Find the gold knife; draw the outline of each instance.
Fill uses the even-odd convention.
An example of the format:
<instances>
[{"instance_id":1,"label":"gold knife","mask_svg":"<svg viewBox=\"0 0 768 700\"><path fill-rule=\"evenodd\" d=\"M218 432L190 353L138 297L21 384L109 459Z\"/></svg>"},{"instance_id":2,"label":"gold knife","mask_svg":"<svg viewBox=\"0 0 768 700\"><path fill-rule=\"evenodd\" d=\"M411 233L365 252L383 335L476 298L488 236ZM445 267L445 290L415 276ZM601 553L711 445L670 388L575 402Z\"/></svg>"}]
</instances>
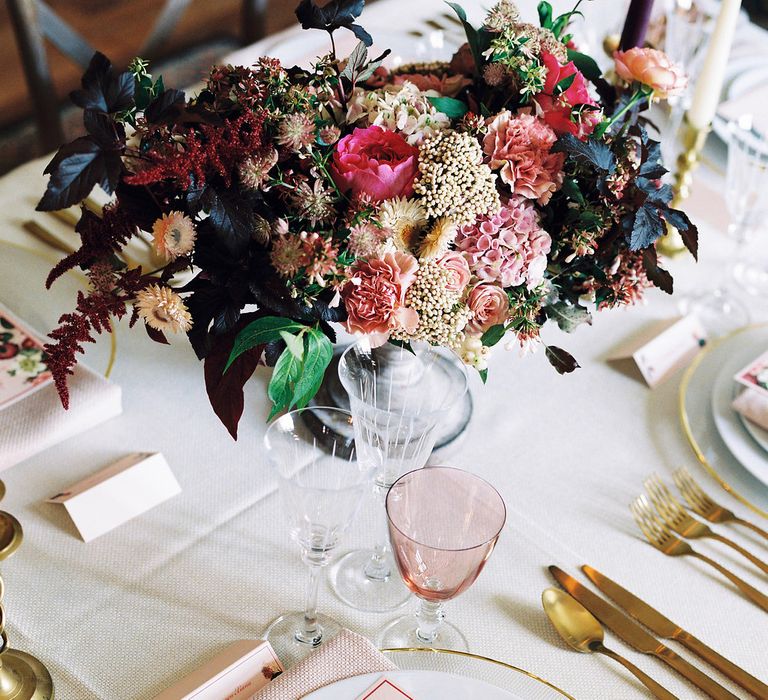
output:
<instances>
[{"instance_id":1,"label":"gold knife","mask_svg":"<svg viewBox=\"0 0 768 700\"><path fill-rule=\"evenodd\" d=\"M654 656L667 664L715 700L740 700L735 695L671 650L612 605L585 587L574 578L556 566L550 566L549 570L559 584L617 636L639 652Z\"/></svg>"},{"instance_id":2,"label":"gold knife","mask_svg":"<svg viewBox=\"0 0 768 700\"><path fill-rule=\"evenodd\" d=\"M768 686L736 665L684 630L636 596L590 566L584 565L582 569L588 578L605 594L615 602L632 617L644 625L656 635L664 639L674 639L717 669L740 686L761 700L768 700Z\"/></svg>"}]
</instances>

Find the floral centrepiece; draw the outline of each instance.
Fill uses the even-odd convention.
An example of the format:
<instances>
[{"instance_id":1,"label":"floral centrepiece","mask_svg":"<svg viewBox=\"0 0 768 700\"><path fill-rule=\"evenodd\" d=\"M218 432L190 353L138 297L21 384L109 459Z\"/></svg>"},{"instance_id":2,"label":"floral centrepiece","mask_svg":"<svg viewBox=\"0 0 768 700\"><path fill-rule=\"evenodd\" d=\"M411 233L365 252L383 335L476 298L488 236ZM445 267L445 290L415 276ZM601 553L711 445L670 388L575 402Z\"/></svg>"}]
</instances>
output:
<instances>
[{"instance_id":1,"label":"floral centrepiece","mask_svg":"<svg viewBox=\"0 0 768 700\"><path fill-rule=\"evenodd\" d=\"M524 21L510 0L497 2L480 28L471 28L461 8L454 6L469 38L450 61L385 67L388 52L372 59L367 52L373 40L357 22L362 0L334 0L320 7L311 0L301 0L296 13L304 28L352 31L361 41L349 57L338 57L333 49L309 67L288 67L268 57L249 67L214 66L202 91L190 98L152 78L144 61L136 58L128 71L118 74L104 56L96 53L72 101L84 109L86 135L62 147L46 170L52 176L38 209L51 211L81 202L96 184L115 196L100 216L85 207L77 228L83 245L53 269L48 284L76 265L87 273L92 287L61 320L44 351L65 406L68 379L82 346L122 317L141 323L154 341L167 342L166 333L184 333L205 367L205 381L213 407L234 437L243 407L243 386L259 363L275 367L268 389L274 412L305 405L316 394L331 357L336 323L379 344L424 341L449 348L486 378L489 350L503 338L527 351L541 347L559 373L579 367L566 351L542 342L539 331L549 319L565 331L589 322L594 311L637 302L651 285L672 293L672 278L659 264L654 243L672 224L696 256L696 230L683 212L671 209L658 143L649 138L642 113L650 101L677 93L685 87L683 73L660 52L640 48L616 53L617 85L610 84L592 59L575 48L567 29L576 11L556 17L547 2L539 3L539 26ZM162 266L152 271L129 265L123 248L137 234L150 241Z\"/></svg>"}]
</instances>

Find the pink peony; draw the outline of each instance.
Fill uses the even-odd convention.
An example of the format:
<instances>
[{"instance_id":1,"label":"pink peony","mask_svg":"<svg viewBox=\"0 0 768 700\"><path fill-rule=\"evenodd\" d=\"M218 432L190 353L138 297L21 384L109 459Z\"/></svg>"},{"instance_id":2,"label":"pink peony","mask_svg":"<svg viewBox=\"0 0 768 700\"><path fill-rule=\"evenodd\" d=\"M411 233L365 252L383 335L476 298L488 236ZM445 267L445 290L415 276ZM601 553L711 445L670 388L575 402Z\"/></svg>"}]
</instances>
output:
<instances>
[{"instance_id":1,"label":"pink peony","mask_svg":"<svg viewBox=\"0 0 768 700\"><path fill-rule=\"evenodd\" d=\"M481 333L496 325L505 323L509 309L509 301L507 295L501 287L490 283L482 283L475 286L471 291L467 299L467 305L474 315L466 327L467 331L471 333Z\"/></svg>"},{"instance_id":2,"label":"pink peony","mask_svg":"<svg viewBox=\"0 0 768 700\"><path fill-rule=\"evenodd\" d=\"M551 152L551 148L556 140L556 135L552 128L542 120L527 113L513 114L506 110L497 115L491 122L483 144L485 154L492 169L500 169L501 179L508 184L514 193L546 205L554 192L558 190L563 181L562 169L565 158L564 154Z\"/></svg>"},{"instance_id":3,"label":"pink peony","mask_svg":"<svg viewBox=\"0 0 768 700\"><path fill-rule=\"evenodd\" d=\"M341 295L348 315L347 330L352 333L360 333L370 335L371 343L376 346L384 344L392 331L401 329L410 333L414 332L419 320L417 312L413 309L405 306L405 294L417 275L418 264L414 256L399 251L366 261L358 261L353 269L351 279L341 288Z\"/></svg>"},{"instance_id":4,"label":"pink peony","mask_svg":"<svg viewBox=\"0 0 768 700\"><path fill-rule=\"evenodd\" d=\"M680 66L672 62L664 52L655 49L635 47L625 51L615 51L614 55L616 72L620 77L628 82L636 81L653 89L655 96L663 99L684 93L688 80L686 74Z\"/></svg>"},{"instance_id":5,"label":"pink peony","mask_svg":"<svg viewBox=\"0 0 768 700\"><path fill-rule=\"evenodd\" d=\"M535 96L534 100L543 113L543 119L558 135L570 133L582 139L590 134L602 118L600 110L580 109L574 113L573 108L579 105L597 106L590 95L585 78L577 69L572 61L562 66L554 55L543 51L541 58L547 70L547 75L542 93ZM557 84L573 75L573 81L567 89L558 94Z\"/></svg>"},{"instance_id":6,"label":"pink peony","mask_svg":"<svg viewBox=\"0 0 768 700\"><path fill-rule=\"evenodd\" d=\"M333 154L331 174L338 187L343 191L351 192L355 195L367 195L371 201L380 201L402 196L407 197L413 193L413 183L418 171L418 149L410 144L399 134L374 125L365 128L355 128L352 134L346 136L339 141Z\"/></svg>"},{"instance_id":7,"label":"pink peony","mask_svg":"<svg viewBox=\"0 0 768 700\"><path fill-rule=\"evenodd\" d=\"M543 278L552 241L548 233L540 227L539 216L531 202L520 197L513 197L503 205L498 213L478 218L475 223L461 227L455 242L456 247L465 257L473 274L482 281L499 282L504 288L526 284L530 288L539 284Z\"/></svg>"},{"instance_id":8,"label":"pink peony","mask_svg":"<svg viewBox=\"0 0 768 700\"><path fill-rule=\"evenodd\" d=\"M437 265L446 270L452 273L452 280L447 286L448 291L460 294L464 291L471 278L471 273L468 262L460 252L454 250L447 252L437 260Z\"/></svg>"}]
</instances>

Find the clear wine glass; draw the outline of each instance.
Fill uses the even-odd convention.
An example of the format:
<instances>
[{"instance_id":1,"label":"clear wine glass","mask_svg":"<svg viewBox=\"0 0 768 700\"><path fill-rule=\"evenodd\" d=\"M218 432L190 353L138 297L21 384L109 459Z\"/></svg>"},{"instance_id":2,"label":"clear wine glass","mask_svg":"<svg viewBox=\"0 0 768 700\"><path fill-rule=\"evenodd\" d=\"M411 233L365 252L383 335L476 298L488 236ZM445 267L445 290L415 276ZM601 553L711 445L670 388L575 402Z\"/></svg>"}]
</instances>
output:
<instances>
[{"instance_id":1,"label":"clear wine glass","mask_svg":"<svg viewBox=\"0 0 768 700\"><path fill-rule=\"evenodd\" d=\"M337 622L317 612L318 586L321 571L328 563L334 550L353 519L364 496L370 488L371 468L356 459L354 439L350 437L353 420L349 412L334 408L312 407L287 413L270 424L265 435L265 444L269 463L277 476L282 509L288 521L291 537L300 546L301 556L309 571L309 580L304 611L284 614L271 623L265 635L284 665L292 665L341 629Z\"/></svg>"},{"instance_id":2,"label":"clear wine glass","mask_svg":"<svg viewBox=\"0 0 768 700\"><path fill-rule=\"evenodd\" d=\"M493 551L506 519L506 509L502 497L489 483L473 474L454 467L426 467L403 475L389 490L386 500L386 509L391 540L398 569L406 584L420 600L416 615L408 615L395 621L385 628L379 640L381 648L435 647L467 651L467 641L459 629L444 621L443 602L454 598L469 588L477 578Z\"/></svg>"},{"instance_id":3,"label":"clear wine glass","mask_svg":"<svg viewBox=\"0 0 768 700\"><path fill-rule=\"evenodd\" d=\"M414 352L389 344L374 349L364 337L346 350L340 359L339 374L342 384L349 395L359 460L373 469L374 496L381 514L373 549L355 550L342 557L330 570L330 586L341 600L355 609L372 612L395 610L407 602L411 594L397 575L389 544L384 505L387 490L402 474L426 465L434 446L440 421L463 397L467 390L467 375L462 365L440 351L425 344L416 344Z\"/></svg>"},{"instance_id":4,"label":"clear wine glass","mask_svg":"<svg viewBox=\"0 0 768 700\"><path fill-rule=\"evenodd\" d=\"M725 198L731 222L728 228L728 236L735 242L736 252L735 259L727 268L718 287L693 300L691 310L698 315L708 331L718 337L750 323L750 313L742 298L733 288L734 280L742 290L751 294L764 295L768 292L768 269L764 260L756 259L749 245L766 225L768 218L768 141L751 130L748 124L730 123L729 128L728 156Z\"/></svg>"}]
</instances>

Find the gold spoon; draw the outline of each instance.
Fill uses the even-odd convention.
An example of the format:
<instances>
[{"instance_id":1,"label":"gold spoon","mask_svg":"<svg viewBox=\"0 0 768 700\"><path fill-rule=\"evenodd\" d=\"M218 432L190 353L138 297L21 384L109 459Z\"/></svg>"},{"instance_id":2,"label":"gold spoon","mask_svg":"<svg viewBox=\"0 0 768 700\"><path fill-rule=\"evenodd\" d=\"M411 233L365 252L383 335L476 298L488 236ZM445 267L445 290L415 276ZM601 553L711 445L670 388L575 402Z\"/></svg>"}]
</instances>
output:
<instances>
[{"instance_id":1,"label":"gold spoon","mask_svg":"<svg viewBox=\"0 0 768 700\"><path fill-rule=\"evenodd\" d=\"M603 629L597 619L577 601L564 591L554 588L548 588L542 594L542 603L545 611L556 630L569 646L582 653L601 653L617 661L627 669L660 700L677 700L679 699L625 658L605 647L603 643L604 635Z\"/></svg>"}]
</instances>

